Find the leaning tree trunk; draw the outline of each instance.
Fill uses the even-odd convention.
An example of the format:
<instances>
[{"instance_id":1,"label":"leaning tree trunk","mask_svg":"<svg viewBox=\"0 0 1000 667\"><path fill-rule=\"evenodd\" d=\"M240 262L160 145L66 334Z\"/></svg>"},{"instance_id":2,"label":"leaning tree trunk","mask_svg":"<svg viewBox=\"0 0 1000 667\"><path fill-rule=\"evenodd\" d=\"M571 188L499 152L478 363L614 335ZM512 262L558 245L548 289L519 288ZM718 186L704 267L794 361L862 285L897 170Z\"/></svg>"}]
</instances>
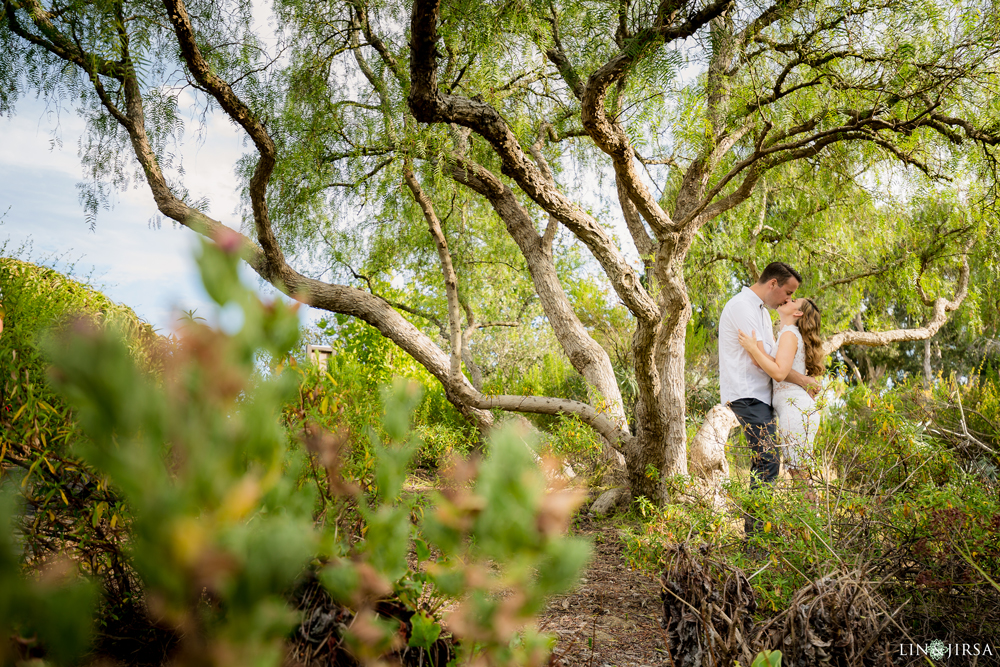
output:
<instances>
[{"instance_id":1,"label":"leaning tree trunk","mask_svg":"<svg viewBox=\"0 0 1000 667\"><path fill-rule=\"evenodd\" d=\"M664 464L660 471L661 477L687 474L686 394L685 357L687 327L691 319L692 310L684 276L684 261L693 240L693 233L689 231L670 237L667 242L661 243L660 255L657 259L657 276L660 283L663 319L657 353L657 361L661 371L661 384L660 401L666 428L664 443L665 453Z\"/></svg>"},{"instance_id":2,"label":"leaning tree trunk","mask_svg":"<svg viewBox=\"0 0 1000 667\"><path fill-rule=\"evenodd\" d=\"M573 366L586 380L591 404L610 418L623 432L628 429L623 400L608 353L591 337L575 312L560 281L556 268L552 247L558 221L551 220L545 234L538 234L531 215L517 199L512 190L493 174L480 166L465 161L454 165L450 173L454 180L486 197L502 221L524 257L540 303L557 340ZM604 482L614 487L625 484L625 458L611 442L605 439L603 457L609 471Z\"/></svg>"}]
</instances>

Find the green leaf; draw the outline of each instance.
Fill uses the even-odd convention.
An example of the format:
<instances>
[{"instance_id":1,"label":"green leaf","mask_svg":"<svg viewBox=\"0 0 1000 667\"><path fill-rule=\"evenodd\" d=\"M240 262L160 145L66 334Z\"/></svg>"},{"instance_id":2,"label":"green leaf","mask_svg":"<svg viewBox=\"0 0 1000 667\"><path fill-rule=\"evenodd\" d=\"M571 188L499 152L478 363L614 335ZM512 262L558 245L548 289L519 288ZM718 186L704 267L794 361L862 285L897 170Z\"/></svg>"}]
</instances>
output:
<instances>
[{"instance_id":1,"label":"green leaf","mask_svg":"<svg viewBox=\"0 0 1000 667\"><path fill-rule=\"evenodd\" d=\"M430 549L423 539L417 538L414 542L415 551L419 562L422 562L430 559L431 555Z\"/></svg>"},{"instance_id":2,"label":"green leaf","mask_svg":"<svg viewBox=\"0 0 1000 667\"><path fill-rule=\"evenodd\" d=\"M411 617L412 628L409 642L409 646L414 647L428 649L436 642L440 635L442 630L441 626L432 618L423 612L418 612Z\"/></svg>"},{"instance_id":3,"label":"green leaf","mask_svg":"<svg viewBox=\"0 0 1000 667\"><path fill-rule=\"evenodd\" d=\"M780 650L776 650L772 651L764 650L755 658L752 664L752 667L780 667L781 665L782 655Z\"/></svg>"},{"instance_id":4,"label":"green leaf","mask_svg":"<svg viewBox=\"0 0 1000 667\"><path fill-rule=\"evenodd\" d=\"M356 569L351 563L344 561L321 570L318 575L318 579L325 589L338 601L342 603L349 603L359 584L359 575Z\"/></svg>"}]
</instances>

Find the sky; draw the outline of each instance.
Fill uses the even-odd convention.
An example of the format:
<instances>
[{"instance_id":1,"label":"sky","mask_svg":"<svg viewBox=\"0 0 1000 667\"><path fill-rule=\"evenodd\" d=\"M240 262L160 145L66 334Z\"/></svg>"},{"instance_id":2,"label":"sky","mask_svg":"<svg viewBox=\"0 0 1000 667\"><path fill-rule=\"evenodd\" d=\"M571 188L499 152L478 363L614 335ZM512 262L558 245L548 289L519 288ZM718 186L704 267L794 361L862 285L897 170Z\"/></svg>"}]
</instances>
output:
<instances>
[{"instance_id":1,"label":"sky","mask_svg":"<svg viewBox=\"0 0 1000 667\"><path fill-rule=\"evenodd\" d=\"M58 114L30 94L20 99L11 117L0 116L0 249L0 254L10 256L27 242L32 250L19 257L66 272L72 263L72 276L99 289L110 298L131 308L143 319L166 333L172 329L180 313L193 310L202 315L211 312L211 301L202 288L193 258L199 235L158 215L154 200L145 182L130 190L118 193L113 208L98 213L95 229L91 230L77 195L77 184L83 181L83 170L77 149L79 139L85 134L85 122L69 105ZM245 150L243 133L220 112L207 114L202 140L189 129L180 149L185 171L184 183L194 200L205 196L210 203L207 214L237 229L238 182L233 169ZM261 40L275 42L271 32L272 16L266 0L252 0L253 24ZM271 298L278 292L261 282L248 266L242 265L244 281ZM189 93L183 93L178 103L183 114L192 100ZM303 319L311 316L307 307L299 311ZM161 225L150 224L159 217Z\"/></svg>"},{"instance_id":2,"label":"sky","mask_svg":"<svg viewBox=\"0 0 1000 667\"><path fill-rule=\"evenodd\" d=\"M12 117L0 117L0 246L6 243L5 255L14 255L16 250L29 243L31 252L22 252L21 258L65 271L73 263L72 276L89 282L114 300L129 306L147 321L166 333L181 311L208 312L210 301L202 289L192 257L198 235L164 218L159 226L150 223L158 214L151 194L146 184L119 194L111 210L100 210L92 232L77 197L77 183L82 181L83 170L77 152L77 141L84 133L84 121L69 109L57 116L36 99L21 99ZM210 202L209 215L237 227L238 185L233 169L243 150L241 133L218 114L209 117L205 141L188 136L182 147L186 185L195 198L206 196ZM247 268L247 281L255 286L258 282Z\"/></svg>"}]
</instances>

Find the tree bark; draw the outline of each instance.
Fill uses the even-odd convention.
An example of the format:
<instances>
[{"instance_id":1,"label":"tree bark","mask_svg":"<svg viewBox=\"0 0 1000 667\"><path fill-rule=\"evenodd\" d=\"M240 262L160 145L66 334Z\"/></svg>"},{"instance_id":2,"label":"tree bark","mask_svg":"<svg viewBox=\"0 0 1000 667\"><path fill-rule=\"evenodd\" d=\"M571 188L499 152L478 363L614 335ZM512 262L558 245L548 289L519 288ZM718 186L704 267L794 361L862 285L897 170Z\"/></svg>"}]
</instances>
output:
<instances>
[{"instance_id":1,"label":"tree bark","mask_svg":"<svg viewBox=\"0 0 1000 667\"><path fill-rule=\"evenodd\" d=\"M931 338L929 337L924 339L923 348L923 366L924 384L928 389L931 385L933 380L933 373L931 359Z\"/></svg>"}]
</instances>

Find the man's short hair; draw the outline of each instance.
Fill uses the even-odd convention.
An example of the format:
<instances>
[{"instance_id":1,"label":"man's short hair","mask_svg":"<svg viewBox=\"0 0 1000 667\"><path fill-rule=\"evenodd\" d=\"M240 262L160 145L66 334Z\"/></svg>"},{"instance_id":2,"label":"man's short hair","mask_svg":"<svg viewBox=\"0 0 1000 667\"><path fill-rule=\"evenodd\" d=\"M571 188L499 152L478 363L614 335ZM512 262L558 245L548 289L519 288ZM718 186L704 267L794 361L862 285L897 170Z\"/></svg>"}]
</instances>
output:
<instances>
[{"instance_id":1,"label":"man's short hair","mask_svg":"<svg viewBox=\"0 0 1000 667\"><path fill-rule=\"evenodd\" d=\"M777 279L779 287L783 285L791 278L795 278L801 284L803 280L800 274L792 268L789 264L782 262L772 262L765 267L758 281L759 284L764 284L773 279Z\"/></svg>"}]
</instances>

